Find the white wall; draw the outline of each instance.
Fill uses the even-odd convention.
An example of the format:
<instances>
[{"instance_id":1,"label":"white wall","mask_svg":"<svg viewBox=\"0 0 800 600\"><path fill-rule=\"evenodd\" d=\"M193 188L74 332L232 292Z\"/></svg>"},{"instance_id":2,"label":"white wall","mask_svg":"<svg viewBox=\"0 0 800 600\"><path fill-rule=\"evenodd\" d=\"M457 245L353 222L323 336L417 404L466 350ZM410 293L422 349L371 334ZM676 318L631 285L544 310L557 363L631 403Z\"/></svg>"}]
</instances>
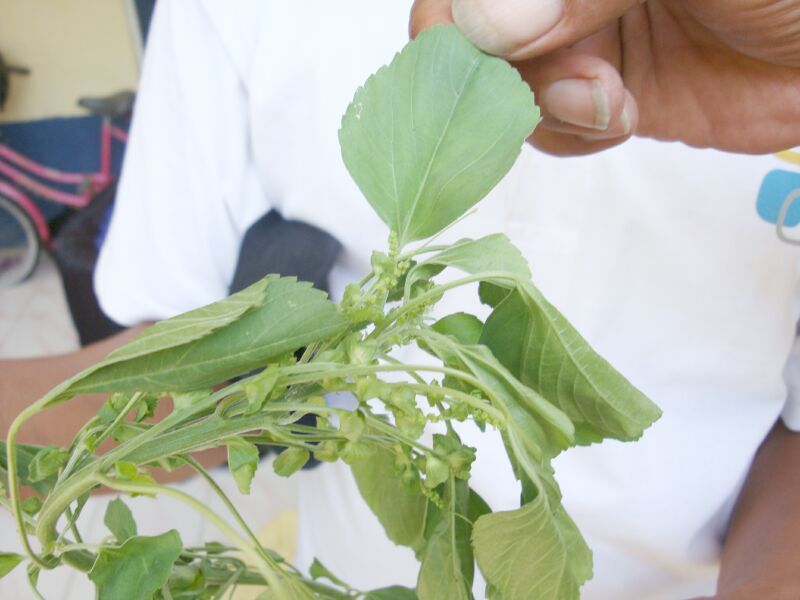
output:
<instances>
[{"instance_id":1,"label":"white wall","mask_svg":"<svg viewBox=\"0 0 800 600\"><path fill-rule=\"evenodd\" d=\"M135 89L138 73L137 59L126 8L126 0L0 0L0 50L8 62L23 65L31 69L30 76L12 76L11 92L4 111L0 113L0 123L59 116L84 114L75 104L78 97L86 95L104 95L124 89Z\"/></svg>"}]
</instances>

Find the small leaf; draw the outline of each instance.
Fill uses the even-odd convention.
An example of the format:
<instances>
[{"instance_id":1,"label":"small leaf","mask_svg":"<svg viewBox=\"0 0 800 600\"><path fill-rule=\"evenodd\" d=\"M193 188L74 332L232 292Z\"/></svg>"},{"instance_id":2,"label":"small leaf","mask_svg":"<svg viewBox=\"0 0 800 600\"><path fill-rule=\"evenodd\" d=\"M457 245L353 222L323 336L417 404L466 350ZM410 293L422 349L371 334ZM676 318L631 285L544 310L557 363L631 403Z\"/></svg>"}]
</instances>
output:
<instances>
[{"instance_id":1,"label":"small leaf","mask_svg":"<svg viewBox=\"0 0 800 600\"><path fill-rule=\"evenodd\" d=\"M248 401L248 407L245 414L253 414L259 411L272 394L281 371L273 366L270 366L243 385L243 389Z\"/></svg>"},{"instance_id":2,"label":"small leaf","mask_svg":"<svg viewBox=\"0 0 800 600\"><path fill-rule=\"evenodd\" d=\"M274 460L273 465L274 472L278 475L284 477L288 477L298 471L308 462L310 455L307 450L300 448L287 448Z\"/></svg>"},{"instance_id":3,"label":"small leaf","mask_svg":"<svg viewBox=\"0 0 800 600\"><path fill-rule=\"evenodd\" d=\"M414 589L396 585L370 591L365 595L364 600L417 600L417 595Z\"/></svg>"},{"instance_id":4,"label":"small leaf","mask_svg":"<svg viewBox=\"0 0 800 600\"><path fill-rule=\"evenodd\" d=\"M54 474L43 480L34 482L29 479L29 469L32 462L36 455L44 449L40 446L36 446L23 444L16 444L17 454L17 475L21 484L30 487L40 495L45 496L49 493L56 481L56 475ZM0 445L0 480L7 481L8 474L7 470L8 466L5 442Z\"/></svg>"},{"instance_id":5,"label":"small leaf","mask_svg":"<svg viewBox=\"0 0 800 600\"><path fill-rule=\"evenodd\" d=\"M357 92L342 121L339 138L345 165L367 199L380 217L397 235L400 246L435 234L462 215L489 192L511 167L540 117L531 92L518 73L507 62L480 52L453 26L438 26L423 32L400 52L389 65L380 69Z\"/></svg>"},{"instance_id":6,"label":"small leaf","mask_svg":"<svg viewBox=\"0 0 800 600\"><path fill-rule=\"evenodd\" d=\"M130 399L126 394L115 393L110 396L103 404L97 414L97 419L103 423L110 424L117 418L119 414L127 405Z\"/></svg>"},{"instance_id":7,"label":"small leaf","mask_svg":"<svg viewBox=\"0 0 800 600\"><path fill-rule=\"evenodd\" d=\"M310 576L314 579L326 578L333 583L342 587L349 587L340 579L331 573L332 572L315 557L309 571Z\"/></svg>"},{"instance_id":8,"label":"small leaf","mask_svg":"<svg viewBox=\"0 0 800 600\"><path fill-rule=\"evenodd\" d=\"M22 502L21 507L22 511L28 515L32 516L38 513L42 506L42 502L41 499L35 496L31 496L26 499Z\"/></svg>"},{"instance_id":9,"label":"small leaf","mask_svg":"<svg viewBox=\"0 0 800 600\"><path fill-rule=\"evenodd\" d=\"M510 288L496 284L489 281L482 281L479 285L479 298L482 304L487 305L493 308L500 304L511 292Z\"/></svg>"},{"instance_id":10,"label":"small leaf","mask_svg":"<svg viewBox=\"0 0 800 600\"><path fill-rule=\"evenodd\" d=\"M146 394L139 403L138 406L135 418L135 422L141 422L153 416L157 407L160 398L156 395Z\"/></svg>"},{"instance_id":11,"label":"small leaf","mask_svg":"<svg viewBox=\"0 0 800 600\"><path fill-rule=\"evenodd\" d=\"M212 393L212 389L204 389L202 390L192 391L190 392L176 393L172 395L173 409L176 412L180 412L189 409L194 405L208 397Z\"/></svg>"},{"instance_id":12,"label":"small leaf","mask_svg":"<svg viewBox=\"0 0 800 600\"><path fill-rule=\"evenodd\" d=\"M128 507L121 499L117 498L108 503L104 518L104 523L120 544L137 535L137 527L131 511Z\"/></svg>"},{"instance_id":13,"label":"small leaf","mask_svg":"<svg viewBox=\"0 0 800 600\"><path fill-rule=\"evenodd\" d=\"M341 435L351 442L355 443L359 441L365 429L365 422L363 414L356 410L342 413L340 416L340 424L339 431Z\"/></svg>"},{"instance_id":14,"label":"small leaf","mask_svg":"<svg viewBox=\"0 0 800 600\"><path fill-rule=\"evenodd\" d=\"M591 576L591 553L572 522L562 508L552 512L544 494L516 510L492 513L479 518L475 524L472 538L477 562L488 583L495 589L504 600L528 600L532 598L544 600L566 600L578 598L580 586Z\"/></svg>"},{"instance_id":15,"label":"small leaf","mask_svg":"<svg viewBox=\"0 0 800 600\"><path fill-rule=\"evenodd\" d=\"M419 487L411 489L403 483L395 466L395 453L381 446L370 444L372 455L370 460L357 462L350 466L362 497L383 526L388 538L396 544L407 546L418 552L425 545L424 534L428 502L427 498L421 494Z\"/></svg>"},{"instance_id":16,"label":"small leaf","mask_svg":"<svg viewBox=\"0 0 800 600\"><path fill-rule=\"evenodd\" d=\"M406 279L407 288L414 284L419 278L429 278L428 270L435 267L439 270L445 267L451 267L472 275L487 274L487 280L509 288L514 284L507 279L490 277L489 274L498 272L511 274L526 279L530 278L530 271L527 261L519 250L505 234L496 233L475 240L471 239L462 239L414 266L409 272Z\"/></svg>"},{"instance_id":17,"label":"small leaf","mask_svg":"<svg viewBox=\"0 0 800 600\"><path fill-rule=\"evenodd\" d=\"M450 470L448 465L435 456L431 455L426 455L425 467L425 486L432 489L445 482L450 477Z\"/></svg>"},{"instance_id":18,"label":"small leaf","mask_svg":"<svg viewBox=\"0 0 800 600\"><path fill-rule=\"evenodd\" d=\"M174 563L178 558L182 549L182 544L178 531L172 530L161 535L152 537L138 536L129 539L119 547L102 547L96 561L89 573L89 579L94 582L97 590L97 600L151 600L155 593L167 583Z\"/></svg>"},{"instance_id":19,"label":"small leaf","mask_svg":"<svg viewBox=\"0 0 800 600\"><path fill-rule=\"evenodd\" d=\"M468 512L469 490L466 482L451 480L445 487L445 509L438 515L438 521L430 534L421 559L417 591L420 600L472 600L471 590L474 573L474 561L470 539L472 526L465 518Z\"/></svg>"},{"instance_id":20,"label":"small leaf","mask_svg":"<svg viewBox=\"0 0 800 600\"><path fill-rule=\"evenodd\" d=\"M0 578L2 578L12 571L13 569L23 561L25 557L17 554L5 552L0 552Z\"/></svg>"},{"instance_id":21,"label":"small leaf","mask_svg":"<svg viewBox=\"0 0 800 600\"><path fill-rule=\"evenodd\" d=\"M29 481L34 482L42 481L53 475L57 474L61 468L65 465L69 457L69 452L54 446L50 446L39 451L34 457L28 468L28 477Z\"/></svg>"},{"instance_id":22,"label":"small leaf","mask_svg":"<svg viewBox=\"0 0 800 600\"><path fill-rule=\"evenodd\" d=\"M434 323L431 327L433 330L444 335L450 335L463 344L477 344L480 337L483 326L483 322L475 316L464 312L459 312L447 316Z\"/></svg>"},{"instance_id":23,"label":"small leaf","mask_svg":"<svg viewBox=\"0 0 800 600\"><path fill-rule=\"evenodd\" d=\"M652 402L591 348L587 342L531 283L518 287L501 302L487 320L481 338L481 343L489 347L502 364L520 379L566 413L578 426L579 441L595 441L608 437L625 441L637 440L646 428L659 418L661 412Z\"/></svg>"},{"instance_id":24,"label":"small leaf","mask_svg":"<svg viewBox=\"0 0 800 600\"><path fill-rule=\"evenodd\" d=\"M247 441L242 438L233 438L226 441L228 452L228 467L236 483L237 487L242 494L250 494L250 485L258 466L259 456L258 448L252 443Z\"/></svg>"}]
</instances>

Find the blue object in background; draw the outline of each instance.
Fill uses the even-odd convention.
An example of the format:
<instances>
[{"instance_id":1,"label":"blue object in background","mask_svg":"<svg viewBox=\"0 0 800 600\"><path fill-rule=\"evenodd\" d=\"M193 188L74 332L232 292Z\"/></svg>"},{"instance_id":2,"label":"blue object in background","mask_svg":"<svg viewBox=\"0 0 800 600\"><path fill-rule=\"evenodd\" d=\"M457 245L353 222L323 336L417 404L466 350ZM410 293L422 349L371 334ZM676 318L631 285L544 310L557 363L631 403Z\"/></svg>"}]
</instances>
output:
<instances>
[{"instance_id":1,"label":"blue object in background","mask_svg":"<svg viewBox=\"0 0 800 600\"><path fill-rule=\"evenodd\" d=\"M0 128L3 143L19 153L48 167L65 171L90 173L99 170L101 118L92 116L83 117L56 118L4 124ZM34 198L47 219L52 220L67 210L63 205L36 198ZM119 174L125 147L114 141L113 151L112 170L115 175ZM62 188L74 192L74 186Z\"/></svg>"},{"instance_id":2,"label":"blue object in background","mask_svg":"<svg viewBox=\"0 0 800 600\"><path fill-rule=\"evenodd\" d=\"M143 44L145 44L148 36L150 23L155 5L156 0L135 0L137 16L139 20L139 24L143 39Z\"/></svg>"},{"instance_id":3,"label":"blue object in background","mask_svg":"<svg viewBox=\"0 0 800 600\"><path fill-rule=\"evenodd\" d=\"M787 197L800 188L800 172L781 170L773 170L766 175L760 187L756 207L759 217L772 224L776 224L783 204ZM784 222L784 226L793 227L800 224L800 201L794 201L788 210Z\"/></svg>"}]
</instances>

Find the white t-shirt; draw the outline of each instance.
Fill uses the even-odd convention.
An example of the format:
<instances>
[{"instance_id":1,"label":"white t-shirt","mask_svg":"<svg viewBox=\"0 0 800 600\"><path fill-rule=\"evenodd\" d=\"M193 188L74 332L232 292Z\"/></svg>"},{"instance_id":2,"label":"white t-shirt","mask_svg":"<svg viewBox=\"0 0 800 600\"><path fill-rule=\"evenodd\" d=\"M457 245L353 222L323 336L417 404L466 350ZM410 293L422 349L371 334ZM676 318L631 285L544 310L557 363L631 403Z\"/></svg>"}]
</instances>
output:
<instances>
[{"instance_id":1,"label":"white t-shirt","mask_svg":"<svg viewBox=\"0 0 800 600\"><path fill-rule=\"evenodd\" d=\"M602 355L661 406L665 415L636 444L607 443L568 451L554 463L566 506L594 551L596 577L582 590L585 598L682 598L714 591L719 549L730 510L758 446L782 411L787 425L800 430L800 409L789 400L782 372L793 343L798 315L798 250L780 241L755 206L771 193L767 182L774 171L797 172L799 168L772 156L743 156L637 139L598 155L568 159L549 157L527 147L512 172L470 218L448 235L453 238L505 231L529 259L536 284ZM98 264L96 286L104 310L126 325L169 316L224 297L233 274L240 241L247 227L270 208L328 230L345 245L332 275L333 296L368 270L369 251L384 247L387 231L368 206L342 164L336 139L340 117L357 86L406 42L409 2L362 0L185 0L159 3L150 38L126 162L111 227ZM316 556L339 575L361 589L398 582L413 585L417 567L410 550L391 545L360 498L346 466L336 464L300 474L300 568ZM496 510L517 506L518 493L498 436L467 429L465 441L479 448L472 484ZM465 293L448 301L448 307L480 312L475 299Z\"/></svg>"}]
</instances>

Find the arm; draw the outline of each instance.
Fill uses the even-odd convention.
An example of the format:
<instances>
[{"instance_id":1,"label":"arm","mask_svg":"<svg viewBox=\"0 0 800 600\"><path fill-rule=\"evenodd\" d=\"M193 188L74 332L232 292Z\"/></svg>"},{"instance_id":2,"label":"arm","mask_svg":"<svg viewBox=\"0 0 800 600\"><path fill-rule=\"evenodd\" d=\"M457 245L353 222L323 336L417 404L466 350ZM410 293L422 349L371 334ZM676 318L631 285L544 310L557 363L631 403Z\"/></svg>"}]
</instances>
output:
<instances>
[{"instance_id":1,"label":"arm","mask_svg":"<svg viewBox=\"0 0 800 600\"><path fill-rule=\"evenodd\" d=\"M100 360L113 350L123 345L144 329L148 325L138 325L109 338L68 354L42 358L7 360L0 361L0 437L4 436L14 418L28 405L41 397L59 383ZM91 418L95 416L105 399L105 395L96 394L77 397L70 401L49 409L31 419L21 430L19 442L43 445L52 444L62 446L68 445L77 431ZM206 467L221 464L225 459L225 448L217 448L197 454L196 458ZM164 482L183 479L194 473L191 469L184 468L168 473L160 471L154 474L159 481ZM163 402L155 418L159 418L168 413L169 405Z\"/></svg>"},{"instance_id":2,"label":"arm","mask_svg":"<svg viewBox=\"0 0 800 600\"><path fill-rule=\"evenodd\" d=\"M775 600L800 598L800 489L800 433L792 432L778 421L757 453L733 513L722 554L717 598L728 600L748 600L758 598L769 598Z\"/></svg>"}]
</instances>

